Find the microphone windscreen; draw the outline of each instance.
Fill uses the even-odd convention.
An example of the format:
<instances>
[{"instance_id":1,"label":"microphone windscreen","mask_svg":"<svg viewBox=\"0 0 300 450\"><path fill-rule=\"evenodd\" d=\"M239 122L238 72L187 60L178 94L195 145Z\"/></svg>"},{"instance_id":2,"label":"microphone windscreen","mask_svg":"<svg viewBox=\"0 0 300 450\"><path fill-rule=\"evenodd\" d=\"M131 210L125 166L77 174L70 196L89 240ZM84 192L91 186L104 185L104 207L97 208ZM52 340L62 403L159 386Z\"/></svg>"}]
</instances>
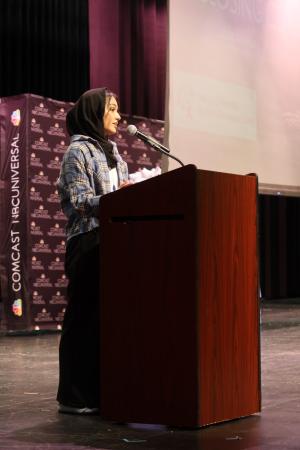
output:
<instances>
[{"instance_id":1,"label":"microphone windscreen","mask_svg":"<svg viewBox=\"0 0 300 450\"><path fill-rule=\"evenodd\" d=\"M133 125L129 125L127 128L128 135L129 134L133 136L137 133L137 127Z\"/></svg>"}]
</instances>

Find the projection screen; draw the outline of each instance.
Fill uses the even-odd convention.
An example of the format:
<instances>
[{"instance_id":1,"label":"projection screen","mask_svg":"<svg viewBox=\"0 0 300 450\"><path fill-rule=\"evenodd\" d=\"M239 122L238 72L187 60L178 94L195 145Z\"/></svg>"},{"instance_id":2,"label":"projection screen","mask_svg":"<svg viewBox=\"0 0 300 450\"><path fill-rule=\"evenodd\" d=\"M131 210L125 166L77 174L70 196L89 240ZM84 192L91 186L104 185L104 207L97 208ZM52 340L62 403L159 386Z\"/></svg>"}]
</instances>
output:
<instances>
[{"instance_id":1,"label":"projection screen","mask_svg":"<svg viewBox=\"0 0 300 450\"><path fill-rule=\"evenodd\" d=\"M167 144L173 153L186 164L191 163L202 169L241 174L254 173L258 175L261 192L274 192L300 195L300 60L299 56L300 40L300 0L169 0L169 50L168 60L166 126ZM169 159L169 171L179 164Z\"/></svg>"}]
</instances>

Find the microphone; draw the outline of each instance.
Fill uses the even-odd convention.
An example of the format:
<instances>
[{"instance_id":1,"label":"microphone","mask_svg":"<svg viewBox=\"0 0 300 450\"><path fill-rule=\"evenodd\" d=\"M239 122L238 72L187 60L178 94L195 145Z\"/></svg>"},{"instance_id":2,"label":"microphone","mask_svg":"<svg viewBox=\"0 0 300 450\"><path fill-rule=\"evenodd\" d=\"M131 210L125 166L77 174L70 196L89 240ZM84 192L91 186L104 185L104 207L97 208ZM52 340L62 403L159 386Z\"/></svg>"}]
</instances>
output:
<instances>
[{"instance_id":1,"label":"microphone","mask_svg":"<svg viewBox=\"0 0 300 450\"><path fill-rule=\"evenodd\" d=\"M132 136L136 136L143 141L155 149L171 158L175 160L182 166L184 166L184 164L178 158L173 155L170 154L170 150L151 137L146 135L138 130L137 127L132 124L127 127L127 132Z\"/></svg>"},{"instance_id":2,"label":"microphone","mask_svg":"<svg viewBox=\"0 0 300 450\"><path fill-rule=\"evenodd\" d=\"M170 153L170 150L150 136L148 136L143 133L139 131L135 125L130 125L127 127L127 131L131 136L135 136L137 137L147 144L156 149L160 151L164 151L165 152Z\"/></svg>"}]
</instances>

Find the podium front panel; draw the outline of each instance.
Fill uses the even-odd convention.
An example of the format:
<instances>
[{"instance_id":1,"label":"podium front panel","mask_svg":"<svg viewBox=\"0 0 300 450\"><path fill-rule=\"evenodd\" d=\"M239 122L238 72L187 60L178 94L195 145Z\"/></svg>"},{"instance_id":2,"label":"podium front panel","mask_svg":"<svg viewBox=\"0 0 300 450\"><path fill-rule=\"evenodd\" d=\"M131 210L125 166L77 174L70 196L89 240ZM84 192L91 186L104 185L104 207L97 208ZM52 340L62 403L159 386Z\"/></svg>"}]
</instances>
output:
<instances>
[{"instance_id":1,"label":"podium front panel","mask_svg":"<svg viewBox=\"0 0 300 450\"><path fill-rule=\"evenodd\" d=\"M192 166L187 166L103 197L100 203L100 226L101 270L100 274L101 336L101 413L104 419L123 422L157 423L176 426L201 426L251 414L260 410L258 308L257 297L256 178L201 171Z\"/></svg>"}]
</instances>

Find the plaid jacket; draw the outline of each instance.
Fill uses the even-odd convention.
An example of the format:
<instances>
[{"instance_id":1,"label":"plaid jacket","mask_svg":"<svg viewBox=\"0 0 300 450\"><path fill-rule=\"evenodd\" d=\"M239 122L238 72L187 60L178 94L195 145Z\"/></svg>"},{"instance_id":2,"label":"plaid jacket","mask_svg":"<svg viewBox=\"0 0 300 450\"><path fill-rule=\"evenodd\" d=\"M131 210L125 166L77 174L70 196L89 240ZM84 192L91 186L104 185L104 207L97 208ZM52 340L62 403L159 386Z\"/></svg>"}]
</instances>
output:
<instances>
[{"instance_id":1,"label":"plaid jacket","mask_svg":"<svg viewBox=\"0 0 300 450\"><path fill-rule=\"evenodd\" d=\"M111 184L109 174L109 170L104 152L97 141L89 137L81 135L73 135L71 139L70 145L63 158L62 164L57 184L61 202L61 206L68 220L66 228L67 239L68 239L78 234L87 232L99 226L98 213L99 215L99 202L101 196L111 192ZM113 147L113 153L117 162L117 172L120 183L128 179L128 170L127 165L122 159L118 152L116 144L112 141Z\"/></svg>"}]
</instances>

